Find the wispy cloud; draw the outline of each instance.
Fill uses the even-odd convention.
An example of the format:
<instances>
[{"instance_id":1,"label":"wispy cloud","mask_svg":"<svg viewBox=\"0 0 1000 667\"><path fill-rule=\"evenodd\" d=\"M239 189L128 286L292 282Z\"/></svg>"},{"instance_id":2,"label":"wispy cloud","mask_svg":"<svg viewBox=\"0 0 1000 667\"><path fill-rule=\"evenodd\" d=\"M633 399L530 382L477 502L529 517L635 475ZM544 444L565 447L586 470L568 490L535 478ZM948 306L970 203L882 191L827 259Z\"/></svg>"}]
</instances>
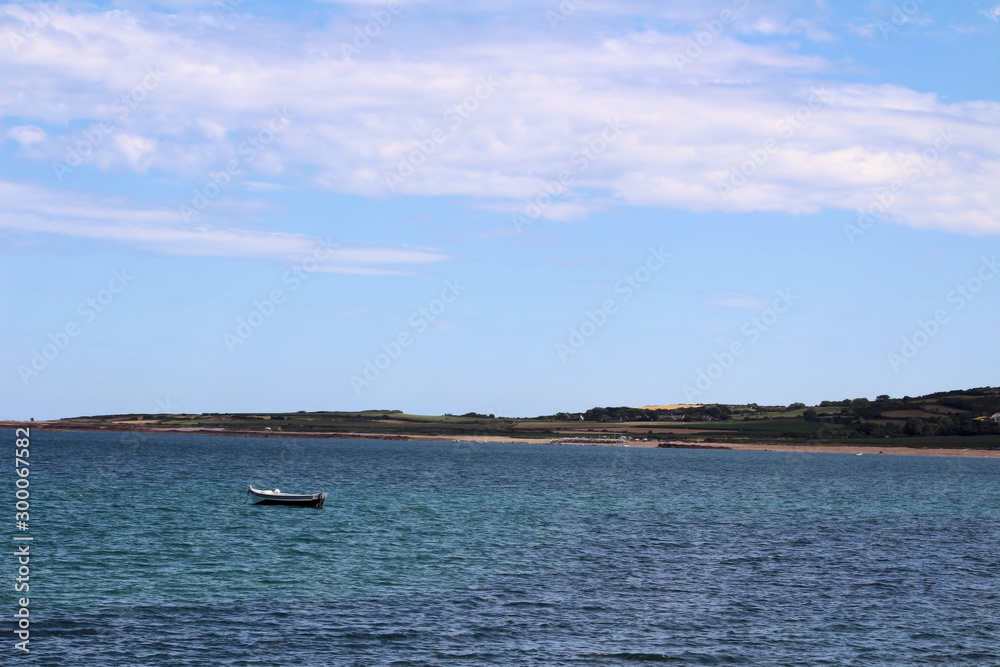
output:
<instances>
[{"instance_id":1,"label":"wispy cloud","mask_svg":"<svg viewBox=\"0 0 1000 667\"><path fill-rule=\"evenodd\" d=\"M324 259L318 270L322 272L368 275L404 275L411 267L446 261L450 258L439 250L399 246L343 246L331 241L305 235L281 232L251 231L233 227L181 224L175 211L142 209L119 200L81 195L39 187L0 181L0 201L4 202L0 215L0 228L13 231L56 234L65 236L118 242L165 254L214 257L234 257L281 261L297 261L322 247Z\"/></svg>"},{"instance_id":2,"label":"wispy cloud","mask_svg":"<svg viewBox=\"0 0 1000 667\"><path fill-rule=\"evenodd\" d=\"M27 147L44 141L47 135L43 129L32 125L20 125L11 127L5 135L18 143L23 147Z\"/></svg>"},{"instance_id":3,"label":"wispy cloud","mask_svg":"<svg viewBox=\"0 0 1000 667\"><path fill-rule=\"evenodd\" d=\"M981 14L994 21L1000 21L1000 4L999 4L989 9L981 10Z\"/></svg>"}]
</instances>

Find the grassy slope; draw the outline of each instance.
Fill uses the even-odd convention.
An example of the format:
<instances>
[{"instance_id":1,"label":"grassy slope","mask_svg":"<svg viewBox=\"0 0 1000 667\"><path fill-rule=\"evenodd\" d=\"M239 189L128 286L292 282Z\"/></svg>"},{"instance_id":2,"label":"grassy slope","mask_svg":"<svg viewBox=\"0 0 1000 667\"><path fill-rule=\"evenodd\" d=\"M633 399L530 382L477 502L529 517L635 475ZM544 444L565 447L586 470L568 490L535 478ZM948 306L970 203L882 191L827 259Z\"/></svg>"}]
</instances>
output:
<instances>
[{"instance_id":1,"label":"grassy slope","mask_svg":"<svg viewBox=\"0 0 1000 667\"><path fill-rule=\"evenodd\" d=\"M933 422L944 417L968 420L1000 410L1000 389L970 394L951 392L879 404L887 406L885 410L872 410L862 406L856 409L838 404L812 408L823 422L804 420L805 407L791 410L784 407L727 406L731 419L706 421L580 421L578 415L571 418L496 419L485 416L440 416L412 415L390 410L374 410L358 412L306 412L275 414L114 415L74 418L50 422L50 426L67 428L192 427L235 431L270 432L346 433L458 437L508 436L515 437L593 437L626 435L660 440L782 442L830 442L861 424L903 426L910 420ZM977 448L1000 447L1000 435L897 437L853 437L849 443L894 446ZM682 414L686 410L680 409L670 414ZM848 423L834 424L831 420Z\"/></svg>"}]
</instances>

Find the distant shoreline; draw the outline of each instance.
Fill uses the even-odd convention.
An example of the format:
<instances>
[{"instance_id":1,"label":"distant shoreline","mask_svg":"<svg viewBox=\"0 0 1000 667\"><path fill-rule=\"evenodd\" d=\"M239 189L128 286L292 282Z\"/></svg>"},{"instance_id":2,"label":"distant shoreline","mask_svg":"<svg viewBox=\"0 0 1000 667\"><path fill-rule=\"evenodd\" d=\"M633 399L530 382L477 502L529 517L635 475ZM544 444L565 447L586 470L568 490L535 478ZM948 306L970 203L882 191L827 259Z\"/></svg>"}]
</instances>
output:
<instances>
[{"instance_id":1,"label":"distant shoreline","mask_svg":"<svg viewBox=\"0 0 1000 667\"><path fill-rule=\"evenodd\" d=\"M753 451L795 453L832 453L862 455L888 455L943 456L977 458L1000 458L1000 450L931 448L886 445L880 446L843 443L808 444L707 442L669 441L622 441L613 439L584 441L578 438L525 438L491 435L462 435L446 436L341 432L316 432L229 430L218 428L188 427L166 428L118 427L70 427L49 425L45 422L0 422L0 428L30 428L40 431L175 434L209 435L247 437L384 440L388 441L492 443L553 444L565 444L589 446L711 450Z\"/></svg>"},{"instance_id":2,"label":"distant shoreline","mask_svg":"<svg viewBox=\"0 0 1000 667\"><path fill-rule=\"evenodd\" d=\"M941 456L975 458L1000 458L1000 450L988 450L967 448L959 449L937 448L919 448L903 446L881 446L842 444L831 443L820 445L793 445L758 443L726 443L726 449L746 451L763 451L797 453L833 453L863 455L888 455Z\"/></svg>"}]
</instances>

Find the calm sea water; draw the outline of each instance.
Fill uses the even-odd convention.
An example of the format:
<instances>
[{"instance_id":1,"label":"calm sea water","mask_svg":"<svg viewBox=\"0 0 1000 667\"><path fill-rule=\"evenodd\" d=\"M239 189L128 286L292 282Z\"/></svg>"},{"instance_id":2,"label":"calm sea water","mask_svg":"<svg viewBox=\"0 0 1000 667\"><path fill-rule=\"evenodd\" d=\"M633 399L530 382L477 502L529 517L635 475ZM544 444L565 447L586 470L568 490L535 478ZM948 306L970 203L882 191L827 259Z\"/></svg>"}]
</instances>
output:
<instances>
[{"instance_id":1,"label":"calm sea water","mask_svg":"<svg viewBox=\"0 0 1000 667\"><path fill-rule=\"evenodd\" d=\"M622 665L1000 665L1000 460L550 446L34 432L32 439L32 651L26 663L53 665ZM328 491L323 509L242 505L249 484L295 492ZM1 562L4 582L13 582L12 557ZM3 462L8 497L14 496L9 461ZM6 592L3 608L14 610L14 595ZM10 632L2 655L15 655Z\"/></svg>"}]
</instances>

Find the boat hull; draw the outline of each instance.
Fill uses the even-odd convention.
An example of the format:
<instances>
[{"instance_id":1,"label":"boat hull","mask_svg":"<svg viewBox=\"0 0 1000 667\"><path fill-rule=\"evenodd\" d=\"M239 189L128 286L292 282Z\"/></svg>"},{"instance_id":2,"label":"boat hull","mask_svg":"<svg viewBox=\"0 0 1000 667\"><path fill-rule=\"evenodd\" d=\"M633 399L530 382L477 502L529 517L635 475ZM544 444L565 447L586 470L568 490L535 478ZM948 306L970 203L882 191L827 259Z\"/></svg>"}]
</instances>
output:
<instances>
[{"instance_id":1,"label":"boat hull","mask_svg":"<svg viewBox=\"0 0 1000 667\"><path fill-rule=\"evenodd\" d=\"M307 494L295 494L277 493L270 491L260 491L250 487L248 494L248 498L252 505L274 505L308 507L322 507L325 502L327 495L326 493Z\"/></svg>"}]
</instances>

